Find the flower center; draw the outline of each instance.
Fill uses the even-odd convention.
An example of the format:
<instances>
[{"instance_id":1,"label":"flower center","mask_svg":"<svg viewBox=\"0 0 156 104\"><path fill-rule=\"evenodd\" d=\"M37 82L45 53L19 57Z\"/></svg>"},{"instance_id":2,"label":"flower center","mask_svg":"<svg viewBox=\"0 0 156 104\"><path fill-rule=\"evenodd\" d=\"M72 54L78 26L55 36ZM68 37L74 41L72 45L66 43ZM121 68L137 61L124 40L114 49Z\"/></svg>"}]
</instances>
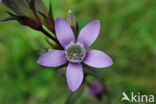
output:
<instances>
[{"instance_id":1,"label":"flower center","mask_svg":"<svg viewBox=\"0 0 156 104\"><path fill-rule=\"evenodd\" d=\"M66 56L69 61L74 63L78 63L82 62L85 56L86 52L86 51L83 45L79 43L75 43L71 42L66 48Z\"/></svg>"}]
</instances>

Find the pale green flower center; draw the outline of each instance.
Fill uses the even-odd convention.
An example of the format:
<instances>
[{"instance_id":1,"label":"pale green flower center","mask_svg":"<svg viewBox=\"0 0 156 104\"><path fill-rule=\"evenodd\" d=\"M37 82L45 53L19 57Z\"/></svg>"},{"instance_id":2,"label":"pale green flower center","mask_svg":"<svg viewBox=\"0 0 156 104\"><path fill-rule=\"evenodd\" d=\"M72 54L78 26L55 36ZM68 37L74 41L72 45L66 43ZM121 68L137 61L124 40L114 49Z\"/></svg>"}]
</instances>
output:
<instances>
[{"instance_id":1,"label":"pale green flower center","mask_svg":"<svg viewBox=\"0 0 156 104\"><path fill-rule=\"evenodd\" d=\"M86 52L86 51L83 45L79 43L75 43L71 42L66 48L66 56L69 61L74 63L78 63L82 62L85 56Z\"/></svg>"}]
</instances>

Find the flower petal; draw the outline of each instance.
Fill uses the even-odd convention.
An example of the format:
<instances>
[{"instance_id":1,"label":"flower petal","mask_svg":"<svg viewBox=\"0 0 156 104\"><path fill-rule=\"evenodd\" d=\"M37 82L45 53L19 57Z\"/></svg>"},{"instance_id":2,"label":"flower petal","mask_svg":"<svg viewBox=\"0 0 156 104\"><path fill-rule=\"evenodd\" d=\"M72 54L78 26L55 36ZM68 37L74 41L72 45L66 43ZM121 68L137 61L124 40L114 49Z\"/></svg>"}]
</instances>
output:
<instances>
[{"instance_id":1,"label":"flower petal","mask_svg":"<svg viewBox=\"0 0 156 104\"><path fill-rule=\"evenodd\" d=\"M44 54L38 59L37 63L43 66L52 67L56 67L64 64L68 62L67 61L65 54L65 51L61 50L53 50L55 51L50 51Z\"/></svg>"},{"instance_id":2,"label":"flower petal","mask_svg":"<svg viewBox=\"0 0 156 104\"><path fill-rule=\"evenodd\" d=\"M96 39L97 38L100 31L100 22L97 20L95 20L85 26L80 32L80 34L79 34L77 42L79 42L83 43L85 48L88 48Z\"/></svg>"},{"instance_id":3,"label":"flower petal","mask_svg":"<svg viewBox=\"0 0 156 104\"><path fill-rule=\"evenodd\" d=\"M64 48L64 50L66 46L73 41L75 41L74 33L73 32L70 26L64 19L58 18L57 18L55 22L55 28L57 39L58 39L60 43Z\"/></svg>"},{"instance_id":4,"label":"flower petal","mask_svg":"<svg viewBox=\"0 0 156 104\"><path fill-rule=\"evenodd\" d=\"M101 51L97 50L91 50L87 52L86 55L86 56L83 62L88 65L92 67L99 68L103 68L111 66L113 63L111 58L107 55Z\"/></svg>"},{"instance_id":5,"label":"flower petal","mask_svg":"<svg viewBox=\"0 0 156 104\"><path fill-rule=\"evenodd\" d=\"M69 63L67 68L66 75L67 80L69 88L72 90L70 91L74 91L73 92L77 90L80 86L83 80L84 75L83 72L82 65L80 64Z\"/></svg>"}]
</instances>

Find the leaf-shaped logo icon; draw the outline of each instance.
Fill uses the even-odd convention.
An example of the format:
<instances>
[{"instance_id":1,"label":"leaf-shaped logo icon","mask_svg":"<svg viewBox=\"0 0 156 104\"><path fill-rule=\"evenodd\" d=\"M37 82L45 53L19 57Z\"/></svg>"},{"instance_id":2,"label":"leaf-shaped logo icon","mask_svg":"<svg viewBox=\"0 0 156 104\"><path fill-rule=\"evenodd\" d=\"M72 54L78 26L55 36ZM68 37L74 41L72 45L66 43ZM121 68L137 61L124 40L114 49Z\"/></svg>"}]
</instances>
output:
<instances>
[{"instance_id":1,"label":"leaf-shaped logo icon","mask_svg":"<svg viewBox=\"0 0 156 104\"><path fill-rule=\"evenodd\" d=\"M128 96L124 91L123 93L123 99L122 97L121 102L124 100L126 100L130 102L131 102Z\"/></svg>"}]
</instances>

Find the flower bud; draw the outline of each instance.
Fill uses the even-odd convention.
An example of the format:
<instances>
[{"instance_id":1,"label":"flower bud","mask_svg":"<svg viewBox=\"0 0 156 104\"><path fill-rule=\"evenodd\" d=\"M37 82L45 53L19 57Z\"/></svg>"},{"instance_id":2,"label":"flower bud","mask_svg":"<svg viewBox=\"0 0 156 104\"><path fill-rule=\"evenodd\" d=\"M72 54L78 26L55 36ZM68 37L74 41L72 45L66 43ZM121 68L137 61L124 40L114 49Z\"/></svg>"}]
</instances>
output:
<instances>
[{"instance_id":1,"label":"flower bud","mask_svg":"<svg viewBox=\"0 0 156 104\"><path fill-rule=\"evenodd\" d=\"M88 93L90 96L93 96L99 100L101 100L103 95L106 94L108 94L107 86L103 83L102 83L95 81L96 82L91 82L89 85L90 89Z\"/></svg>"},{"instance_id":2,"label":"flower bud","mask_svg":"<svg viewBox=\"0 0 156 104\"><path fill-rule=\"evenodd\" d=\"M73 30L75 36L77 37L79 32L79 28L78 23L75 16L72 12L73 11L69 10L67 16L67 21L70 25Z\"/></svg>"}]
</instances>

